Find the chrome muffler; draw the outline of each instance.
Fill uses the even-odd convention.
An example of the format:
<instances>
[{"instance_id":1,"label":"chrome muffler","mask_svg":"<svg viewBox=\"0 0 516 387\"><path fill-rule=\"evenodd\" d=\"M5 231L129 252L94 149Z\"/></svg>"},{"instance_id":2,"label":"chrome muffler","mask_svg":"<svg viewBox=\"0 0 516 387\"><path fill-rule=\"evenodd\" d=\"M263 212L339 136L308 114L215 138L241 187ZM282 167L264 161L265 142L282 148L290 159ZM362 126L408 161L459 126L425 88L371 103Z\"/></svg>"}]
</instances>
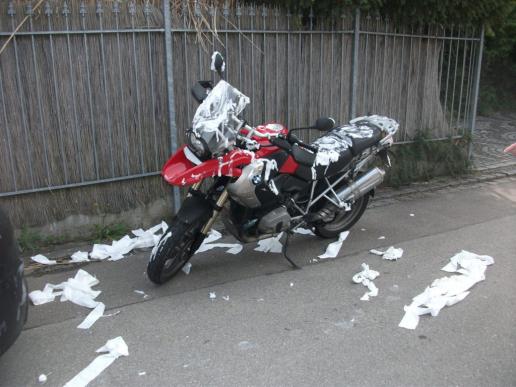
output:
<instances>
[{"instance_id":1,"label":"chrome muffler","mask_svg":"<svg viewBox=\"0 0 516 387\"><path fill-rule=\"evenodd\" d=\"M369 192L383 182L385 174L385 171L377 167L375 167L360 177L355 181L341 190L336 192L340 200L344 202L351 201L355 201Z\"/></svg>"}]
</instances>

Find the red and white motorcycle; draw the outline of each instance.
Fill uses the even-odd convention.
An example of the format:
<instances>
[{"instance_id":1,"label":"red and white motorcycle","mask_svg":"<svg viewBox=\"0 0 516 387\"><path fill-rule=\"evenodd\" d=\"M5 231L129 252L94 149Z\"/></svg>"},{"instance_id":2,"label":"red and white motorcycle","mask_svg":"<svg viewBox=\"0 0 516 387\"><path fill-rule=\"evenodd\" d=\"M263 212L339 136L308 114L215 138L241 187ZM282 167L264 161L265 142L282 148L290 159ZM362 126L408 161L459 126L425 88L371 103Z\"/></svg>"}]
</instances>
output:
<instances>
[{"instance_id":1,"label":"red and white motorcycle","mask_svg":"<svg viewBox=\"0 0 516 387\"><path fill-rule=\"evenodd\" d=\"M302 226L311 228L319 237L332 238L353 226L363 214L375 188L383 181L385 170L374 166L378 156L388 163L387 149L393 144L393 137L399 126L393 119L375 115L356 118L346 125L337 125L333 119L328 117L319 118L313 127L288 129L284 125L273 122L252 127L241 116L250 99L223 79L224 59L217 51L212 57L212 69L218 73L221 79L215 86L209 81L199 81L192 89L192 94L200 104L193 119L192 127L187 133L187 144L177 151L163 167L162 175L169 184L182 187L190 186L188 194L168 229L153 250L147 268L148 277L154 282L160 284L172 278L188 261L201 244L221 211L228 212L222 217L227 230L239 241L246 243L268 238L283 232L289 233ZM300 129L315 129L325 133L311 144L305 143L292 133Z\"/></svg>"}]
</instances>

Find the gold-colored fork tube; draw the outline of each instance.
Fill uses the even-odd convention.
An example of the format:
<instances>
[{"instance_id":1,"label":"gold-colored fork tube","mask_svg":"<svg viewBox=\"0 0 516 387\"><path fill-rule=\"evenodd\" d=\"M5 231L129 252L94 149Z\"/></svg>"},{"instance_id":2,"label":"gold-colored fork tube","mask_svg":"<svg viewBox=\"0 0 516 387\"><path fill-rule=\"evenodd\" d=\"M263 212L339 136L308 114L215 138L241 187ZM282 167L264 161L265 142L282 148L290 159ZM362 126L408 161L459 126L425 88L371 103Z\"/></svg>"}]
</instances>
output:
<instances>
[{"instance_id":1,"label":"gold-colored fork tube","mask_svg":"<svg viewBox=\"0 0 516 387\"><path fill-rule=\"evenodd\" d=\"M201 231L202 234L206 235L210 230L213 224L218 216L220 212L220 210L216 209L219 208L223 209L222 208L226 202L228 198L228 193L227 189L224 189L224 190L216 202L216 204L217 208L215 209L214 209L212 217L210 218L204 226Z\"/></svg>"}]
</instances>

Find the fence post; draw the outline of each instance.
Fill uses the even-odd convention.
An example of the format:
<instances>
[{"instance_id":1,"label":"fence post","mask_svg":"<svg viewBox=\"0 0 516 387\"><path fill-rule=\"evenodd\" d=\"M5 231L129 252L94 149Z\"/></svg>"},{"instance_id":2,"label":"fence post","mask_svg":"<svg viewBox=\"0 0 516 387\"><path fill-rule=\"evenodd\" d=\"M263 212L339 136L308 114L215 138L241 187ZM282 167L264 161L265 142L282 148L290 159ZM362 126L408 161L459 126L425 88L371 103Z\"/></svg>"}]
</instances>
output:
<instances>
[{"instance_id":1,"label":"fence post","mask_svg":"<svg viewBox=\"0 0 516 387\"><path fill-rule=\"evenodd\" d=\"M178 147L177 140L177 131L175 109L174 82L173 75L173 49L171 21L171 17L170 0L163 0L165 52L167 87L168 116L168 120L170 135L170 145L171 153L175 153ZM177 214L180 206L180 193L178 187L173 187L173 198L174 210Z\"/></svg>"},{"instance_id":2,"label":"fence post","mask_svg":"<svg viewBox=\"0 0 516 387\"><path fill-rule=\"evenodd\" d=\"M356 8L354 16L354 28L353 53L351 69L351 76L350 99L350 109L349 111L350 119L354 118L356 114L356 95L358 76L358 63L359 49L360 27L360 9Z\"/></svg>"},{"instance_id":3,"label":"fence post","mask_svg":"<svg viewBox=\"0 0 516 387\"><path fill-rule=\"evenodd\" d=\"M470 141L468 151L468 160L472 160L471 159L473 148L473 134L475 129L476 121L477 106L478 102L479 88L481 73L481 65L483 52L484 38L484 25L482 25L480 35L479 47L477 59L476 64L476 70L474 82L474 86L472 98L473 98L470 127Z\"/></svg>"}]
</instances>

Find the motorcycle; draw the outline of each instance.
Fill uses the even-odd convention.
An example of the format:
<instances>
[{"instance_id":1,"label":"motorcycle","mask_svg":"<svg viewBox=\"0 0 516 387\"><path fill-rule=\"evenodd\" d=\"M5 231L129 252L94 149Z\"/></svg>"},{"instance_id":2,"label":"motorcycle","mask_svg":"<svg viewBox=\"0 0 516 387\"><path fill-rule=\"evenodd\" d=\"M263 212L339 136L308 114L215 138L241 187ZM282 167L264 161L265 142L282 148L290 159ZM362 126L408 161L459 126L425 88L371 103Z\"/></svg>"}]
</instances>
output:
<instances>
[{"instance_id":1,"label":"motorcycle","mask_svg":"<svg viewBox=\"0 0 516 387\"><path fill-rule=\"evenodd\" d=\"M250 99L223 79L224 59L217 51L212 56L211 69L217 73L220 79L216 85L209 81L198 81L192 89L192 95L200 104L194 116L191 129L186 132L187 143L171 156L162 169L162 176L168 184L181 187L189 186L188 193L169 227L152 250L147 269L148 279L157 284L162 284L178 273L201 245L218 216L222 213L225 228L240 242L247 243L276 236L283 232L288 236L284 246L284 255L293 266L298 267L285 253L289 235L298 227L308 227L317 235L324 238L333 238L352 227L362 216L375 189L384 179L384 164L390 165L388 153L399 125L391 118L375 115L356 118L346 125L337 125L331 117L321 117L310 127L289 129L280 123L270 122L253 127L241 116ZM324 134L308 145L293 133L302 129L318 130ZM379 158L383 167L376 166Z\"/></svg>"}]
</instances>

